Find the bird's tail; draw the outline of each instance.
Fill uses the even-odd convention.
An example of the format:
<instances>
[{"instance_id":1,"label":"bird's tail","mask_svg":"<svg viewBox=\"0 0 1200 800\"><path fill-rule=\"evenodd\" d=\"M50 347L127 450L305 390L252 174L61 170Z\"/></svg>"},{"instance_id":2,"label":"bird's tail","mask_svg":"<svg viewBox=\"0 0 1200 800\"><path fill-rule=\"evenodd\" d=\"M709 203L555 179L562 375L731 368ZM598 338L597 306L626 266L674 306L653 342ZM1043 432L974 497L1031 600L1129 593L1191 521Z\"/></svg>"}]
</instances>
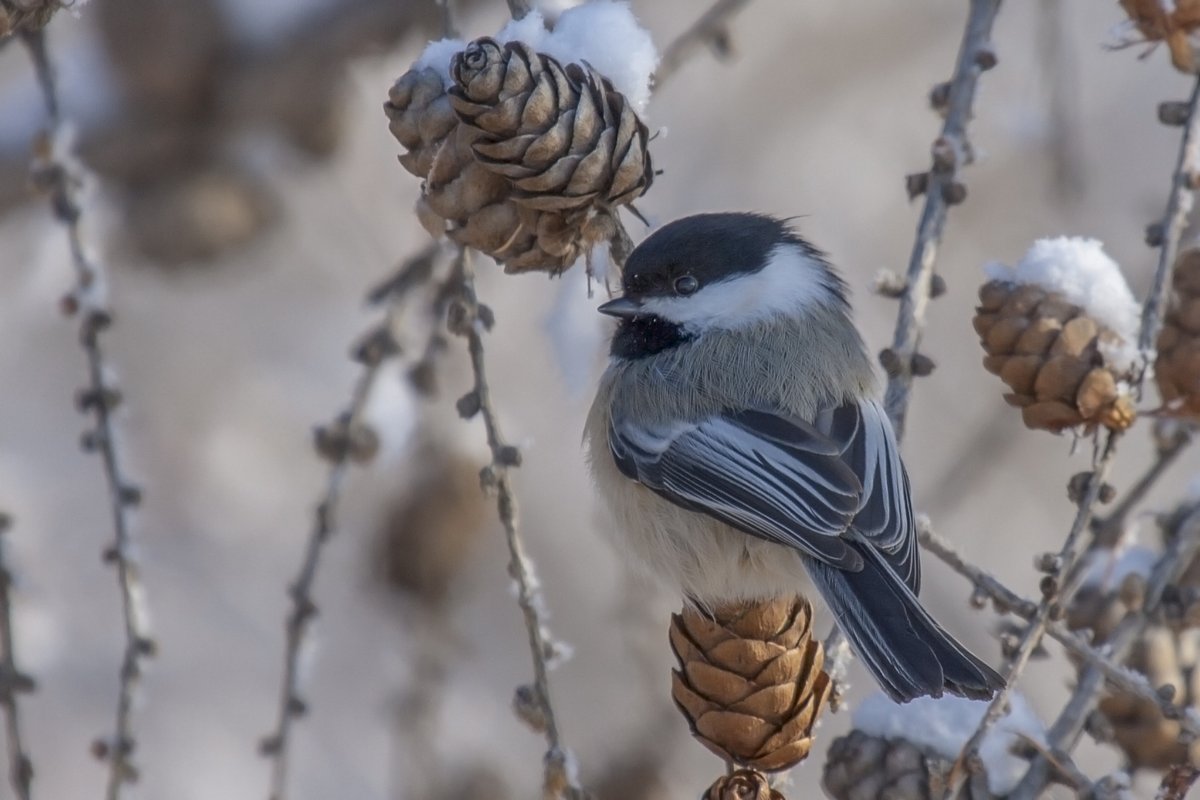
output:
<instances>
[{"instance_id":1,"label":"bird's tail","mask_svg":"<svg viewBox=\"0 0 1200 800\"><path fill-rule=\"evenodd\" d=\"M849 572L809 559L806 564L813 580L856 653L887 694L896 702L906 702L920 696L940 697L944 691L971 699L990 699L1004 684L1004 679L960 644L937 623L921 605L917 597L871 547L854 545L863 556L864 566L860 572Z\"/></svg>"}]
</instances>

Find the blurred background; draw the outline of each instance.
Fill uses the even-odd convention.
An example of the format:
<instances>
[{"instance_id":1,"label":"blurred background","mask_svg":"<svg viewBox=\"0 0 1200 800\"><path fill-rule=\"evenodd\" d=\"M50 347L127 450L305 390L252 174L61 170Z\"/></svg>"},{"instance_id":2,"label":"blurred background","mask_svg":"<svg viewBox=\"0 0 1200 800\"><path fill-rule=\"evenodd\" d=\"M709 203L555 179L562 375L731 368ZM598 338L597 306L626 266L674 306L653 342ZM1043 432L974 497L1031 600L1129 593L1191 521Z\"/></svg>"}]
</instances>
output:
<instances>
[{"instance_id":1,"label":"blurred background","mask_svg":"<svg viewBox=\"0 0 1200 800\"><path fill-rule=\"evenodd\" d=\"M136 719L141 798L264 798L269 771L256 746L275 720L288 585L297 568L327 467L311 453L311 429L345 407L356 372L348 349L375 318L364 293L428 241L411 211L420 185L400 168L381 108L391 84L439 32L441 15L433 0L96 0L55 18L47 31L80 154L98 176L85 217L88 239L109 265L116 324L106 340L124 389L124 452L146 493L136 529L159 654L145 680ZM950 291L932 306L925 348L940 368L917 385L904 447L918 506L969 556L1024 593L1037 596L1033 555L1058 547L1072 517L1065 479L1088 466L1091 443L1027 431L982 365L970 320L985 261L1016 261L1037 236L1070 234L1100 237L1140 295L1155 261L1142 229L1162 213L1179 135L1154 119L1159 100L1184 98L1190 81L1172 70L1165 55L1102 47L1122 12L1114 1L1043 0L1005 5L993 37L1000 65L983 78L971 134L979 159L965 174L970 200L952 210L939 265ZM293 739L294 798L528 798L537 794L543 743L510 713L511 691L532 672L494 508L476 492L476 472L486 459L482 423L458 421L452 403L471 385L458 340L438 363L438 396L415 393L401 362L384 374L370 408L383 442L379 458L349 476L338 535L326 551L315 591L321 611L303 685L310 710ZM930 87L951 75L966 3L757 0L732 22L729 59L701 51L653 97L648 114L659 177L639 206L653 224L704 210L754 209L787 216L844 271L872 349L889 342L897 308L868 290L878 269L904 271L919 208L905 199L904 174L925 169L939 121L926 102ZM85 422L72 407L85 367L74 325L55 310L73 281L65 234L26 186L31 139L45 121L26 52L12 41L0 48L0 505L11 514L18 657L40 688L21 700L41 798L94 797L107 774L88 746L111 729L122 640L115 577L99 558L111 535L101 464L77 447ZM722 768L688 733L670 701L667 617L678 602L630 579L601 534L579 447L581 424L603 359L605 330L579 267L560 279L507 275L481 262L478 289L499 320L487 343L494 395L507 433L525 452L516 478L529 552L539 568L554 631L575 653L552 677L553 698L586 784L607 798L694 798ZM926 604L989 661L999 660L991 613L970 611L965 583L927 557ZM662 50L703 8L685 0L634 0L633 7ZM1022 688L1047 722L1059 710L1071 674L1058 657L1032 666ZM508 15L500 0L452 2L458 28L468 38L497 31ZM1124 488L1150 457L1145 429L1125 437L1114 483ZM1148 507L1164 507L1200 468L1192 451L1154 493ZM818 792L821 751L793 773L797 797ZM1079 763L1097 776L1118 765L1115 752L1084 744ZM824 747L850 723L846 712L824 720L817 741ZM873 688L855 664L851 702Z\"/></svg>"}]
</instances>

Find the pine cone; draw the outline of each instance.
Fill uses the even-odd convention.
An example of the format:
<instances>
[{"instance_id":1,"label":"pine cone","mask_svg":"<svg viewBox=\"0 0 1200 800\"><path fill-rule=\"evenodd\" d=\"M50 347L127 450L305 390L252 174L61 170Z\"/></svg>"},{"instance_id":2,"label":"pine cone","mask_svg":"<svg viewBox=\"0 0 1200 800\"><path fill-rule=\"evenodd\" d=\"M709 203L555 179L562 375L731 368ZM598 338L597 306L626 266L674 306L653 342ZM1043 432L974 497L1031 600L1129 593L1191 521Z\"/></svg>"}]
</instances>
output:
<instances>
[{"instance_id":1,"label":"pine cone","mask_svg":"<svg viewBox=\"0 0 1200 800\"><path fill-rule=\"evenodd\" d=\"M444 235L494 257L509 273L536 270L559 272L571 266L593 243L603 240L604 226L595 224L597 209L610 209L632 201L649 187L652 177L646 129L622 95L591 68L572 64L565 67L521 43L500 44L484 37L453 58L452 70L457 83L447 95L440 75L433 68L407 71L392 87L385 108L393 135L407 150L399 159L407 171L426 180L416 211L423 225L435 238Z\"/></svg>"},{"instance_id":2,"label":"pine cone","mask_svg":"<svg viewBox=\"0 0 1200 800\"><path fill-rule=\"evenodd\" d=\"M766 777L757 771L742 769L717 779L703 796L702 800L786 800L784 795L772 789Z\"/></svg>"},{"instance_id":3,"label":"pine cone","mask_svg":"<svg viewBox=\"0 0 1200 800\"><path fill-rule=\"evenodd\" d=\"M1177 0L1167 3L1162 0L1119 0L1121 5L1141 34L1149 41L1166 41L1173 65L1182 72L1194 74L1197 67L1193 48L1189 37L1200 25L1200 0Z\"/></svg>"},{"instance_id":4,"label":"pine cone","mask_svg":"<svg viewBox=\"0 0 1200 800\"><path fill-rule=\"evenodd\" d=\"M54 13L68 4L60 0L4 0L0 5L0 39L25 30L35 31L46 26Z\"/></svg>"},{"instance_id":5,"label":"pine cone","mask_svg":"<svg viewBox=\"0 0 1200 800\"><path fill-rule=\"evenodd\" d=\"M1163 401L1171 411L1183 416L1200 417L1200 247L1187 250L1180 254L1175 263L1172 296L1157 343L1158 356L1155 365L1155 375Z\"/></svg>"},{"instance_id":6,"label":"pine cone","mask_svg":"<svg viewBox=\"0 0 1200 800\"><path fill-rule=\"evenodd\" d=\"M456 85L450 89L451 102L462 123L480 134L472 149L482 165L512 180L515 199L524 206L545 211L579 210L597 202L614 207L637 199L652 183L653 173L647 148L648 130L624 98L605 78L586 65L562 64L518 41L502 45L488 37L474 41L451 61L451 73Z\"/></svg>"},{"instance_id":7,"label":"pine cone","mask_svg":"<svg viewBox=\"0 0 1200 800\"><path fill-rule=\"evenodd\" d=\"M1100 424L1118 431L1127 428L1135 418L1132 403L1117 384L1127 377L1106 364L1100 346L1121 343L1117 336L1079 308L1038 286L991 281L982 286L974 325L986 353L984 367L1001 378L1013 391L1005 395L1005 401L1021 409L1026 427L1057 432L1083 424L1090 429Z\"/></svg>"},{"instance_id":8,"label":"pine cone","mask_svg":"<svg viewBox=\"0 0 1200 800\"><path fill-rule=\"evenodd\" d=\"M1164 769L1171 765L1200 759L1200 743L1185 744L1181 737L1182 729L1177 721L1165 718L1157 704L1137 696L1108 687L1099 702L1098 709L1111 727L1114 741L1135 768ZM1176 691L1174 703L1200 710L1200 631L1193 629L1179 629L1156 623L1149 626L1125 660L1123 665L1146 675L1152 686L1173 685ZM1075 630L1093 630L1095 644L1101 647L1130 609L1130 602L1141 603L1138 592L1126 584L1136 583L1137 576L1131 576L1121 586L1108 590L1099 585L1086 585L1073 597L1067 618L1068 625ZM1085 666L1076 660L1077 669Z\"/></svg>"},{"instance_id":9,"label":"pine cone","mask_svg":"<svg viewBox=\"0 0 1200 800\"><path fill-rule=\"evenodd\" d=\"M940 761L931 781L931 762L920 748L904 740L890 740L873 736L857 729L831 743L823 773L822 784L827 794L835 800L930 800L941 795L942 781L935 775L940 775L946 765Z\"/></svg>"},{"instance_id":10,"label":"pine cone","mask_svg":"<svg viewBox=\"0 0 1200 800\"><path fill-rule=\"evenodd\" d=\"M681 669L673 672L673 698L699 741L723 759L762 771L787 770L807 757L812 744L813 728L829 694L830 679L823 669L823 648L812 636L812 607L804 598L781 598L770 601L732 605L717 609L712 616L691 607L672 617L670 640Z\"/></svg>"}]
</instances>

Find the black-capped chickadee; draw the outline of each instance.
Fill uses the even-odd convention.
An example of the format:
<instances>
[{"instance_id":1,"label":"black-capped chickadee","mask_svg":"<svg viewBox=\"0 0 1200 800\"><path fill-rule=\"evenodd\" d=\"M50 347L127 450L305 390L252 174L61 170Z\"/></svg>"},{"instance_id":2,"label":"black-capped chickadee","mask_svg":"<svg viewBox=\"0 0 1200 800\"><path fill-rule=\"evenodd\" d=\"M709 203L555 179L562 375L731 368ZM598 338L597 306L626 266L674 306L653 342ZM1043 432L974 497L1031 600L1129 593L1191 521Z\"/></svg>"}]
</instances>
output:
<instances>
[{"instance_id":1,"label":"black-capped chickadee","mask_svg":"<svg viewBox=\"0 0 1200 800\"><path fill-rule=\"evenodd\" d=\"M620 319L611 343L611 360L588 418L585 439L593 475L614 516L619 542L640 567L671 582L700 607L795 594L805 568L854 649L881 686L896 702L948 692L972 698L991 698L1004 680L942 629L918 601L920 566L908 480L889 420L877 399L872 364L851 317L844 283L820 253L778 219L746 212L690 216L662 227L633 251L624 269L623 295L600 306L600 311Z\"/></svg>"}]
</instances>

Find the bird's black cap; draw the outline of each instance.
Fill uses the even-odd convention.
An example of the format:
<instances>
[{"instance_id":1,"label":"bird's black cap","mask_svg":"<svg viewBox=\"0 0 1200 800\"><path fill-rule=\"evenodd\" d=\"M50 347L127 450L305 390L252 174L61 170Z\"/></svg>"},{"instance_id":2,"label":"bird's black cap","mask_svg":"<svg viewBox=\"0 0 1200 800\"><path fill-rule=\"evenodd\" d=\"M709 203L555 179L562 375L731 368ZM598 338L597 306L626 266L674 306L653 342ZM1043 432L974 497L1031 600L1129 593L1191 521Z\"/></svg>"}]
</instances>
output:
<instances>
[{"instance_id":1,"label":"bird's black cap","mask_svg":"<svg viewBox=\"0 0 1200 800\"><path fill-rule=\"evenodd\" d=\"M793 232L785 221L768 215L746 212L697 214L668 223L644 240L630 255L623 272L623 289L626 296L643 297L670 293L675 280L685 274L695 277L701 287L745 273L757 272L765 267L772 251L779 245L788 244L799 247L818 260L823 260L821 254Z\"/></svg>"}]
</instances>

